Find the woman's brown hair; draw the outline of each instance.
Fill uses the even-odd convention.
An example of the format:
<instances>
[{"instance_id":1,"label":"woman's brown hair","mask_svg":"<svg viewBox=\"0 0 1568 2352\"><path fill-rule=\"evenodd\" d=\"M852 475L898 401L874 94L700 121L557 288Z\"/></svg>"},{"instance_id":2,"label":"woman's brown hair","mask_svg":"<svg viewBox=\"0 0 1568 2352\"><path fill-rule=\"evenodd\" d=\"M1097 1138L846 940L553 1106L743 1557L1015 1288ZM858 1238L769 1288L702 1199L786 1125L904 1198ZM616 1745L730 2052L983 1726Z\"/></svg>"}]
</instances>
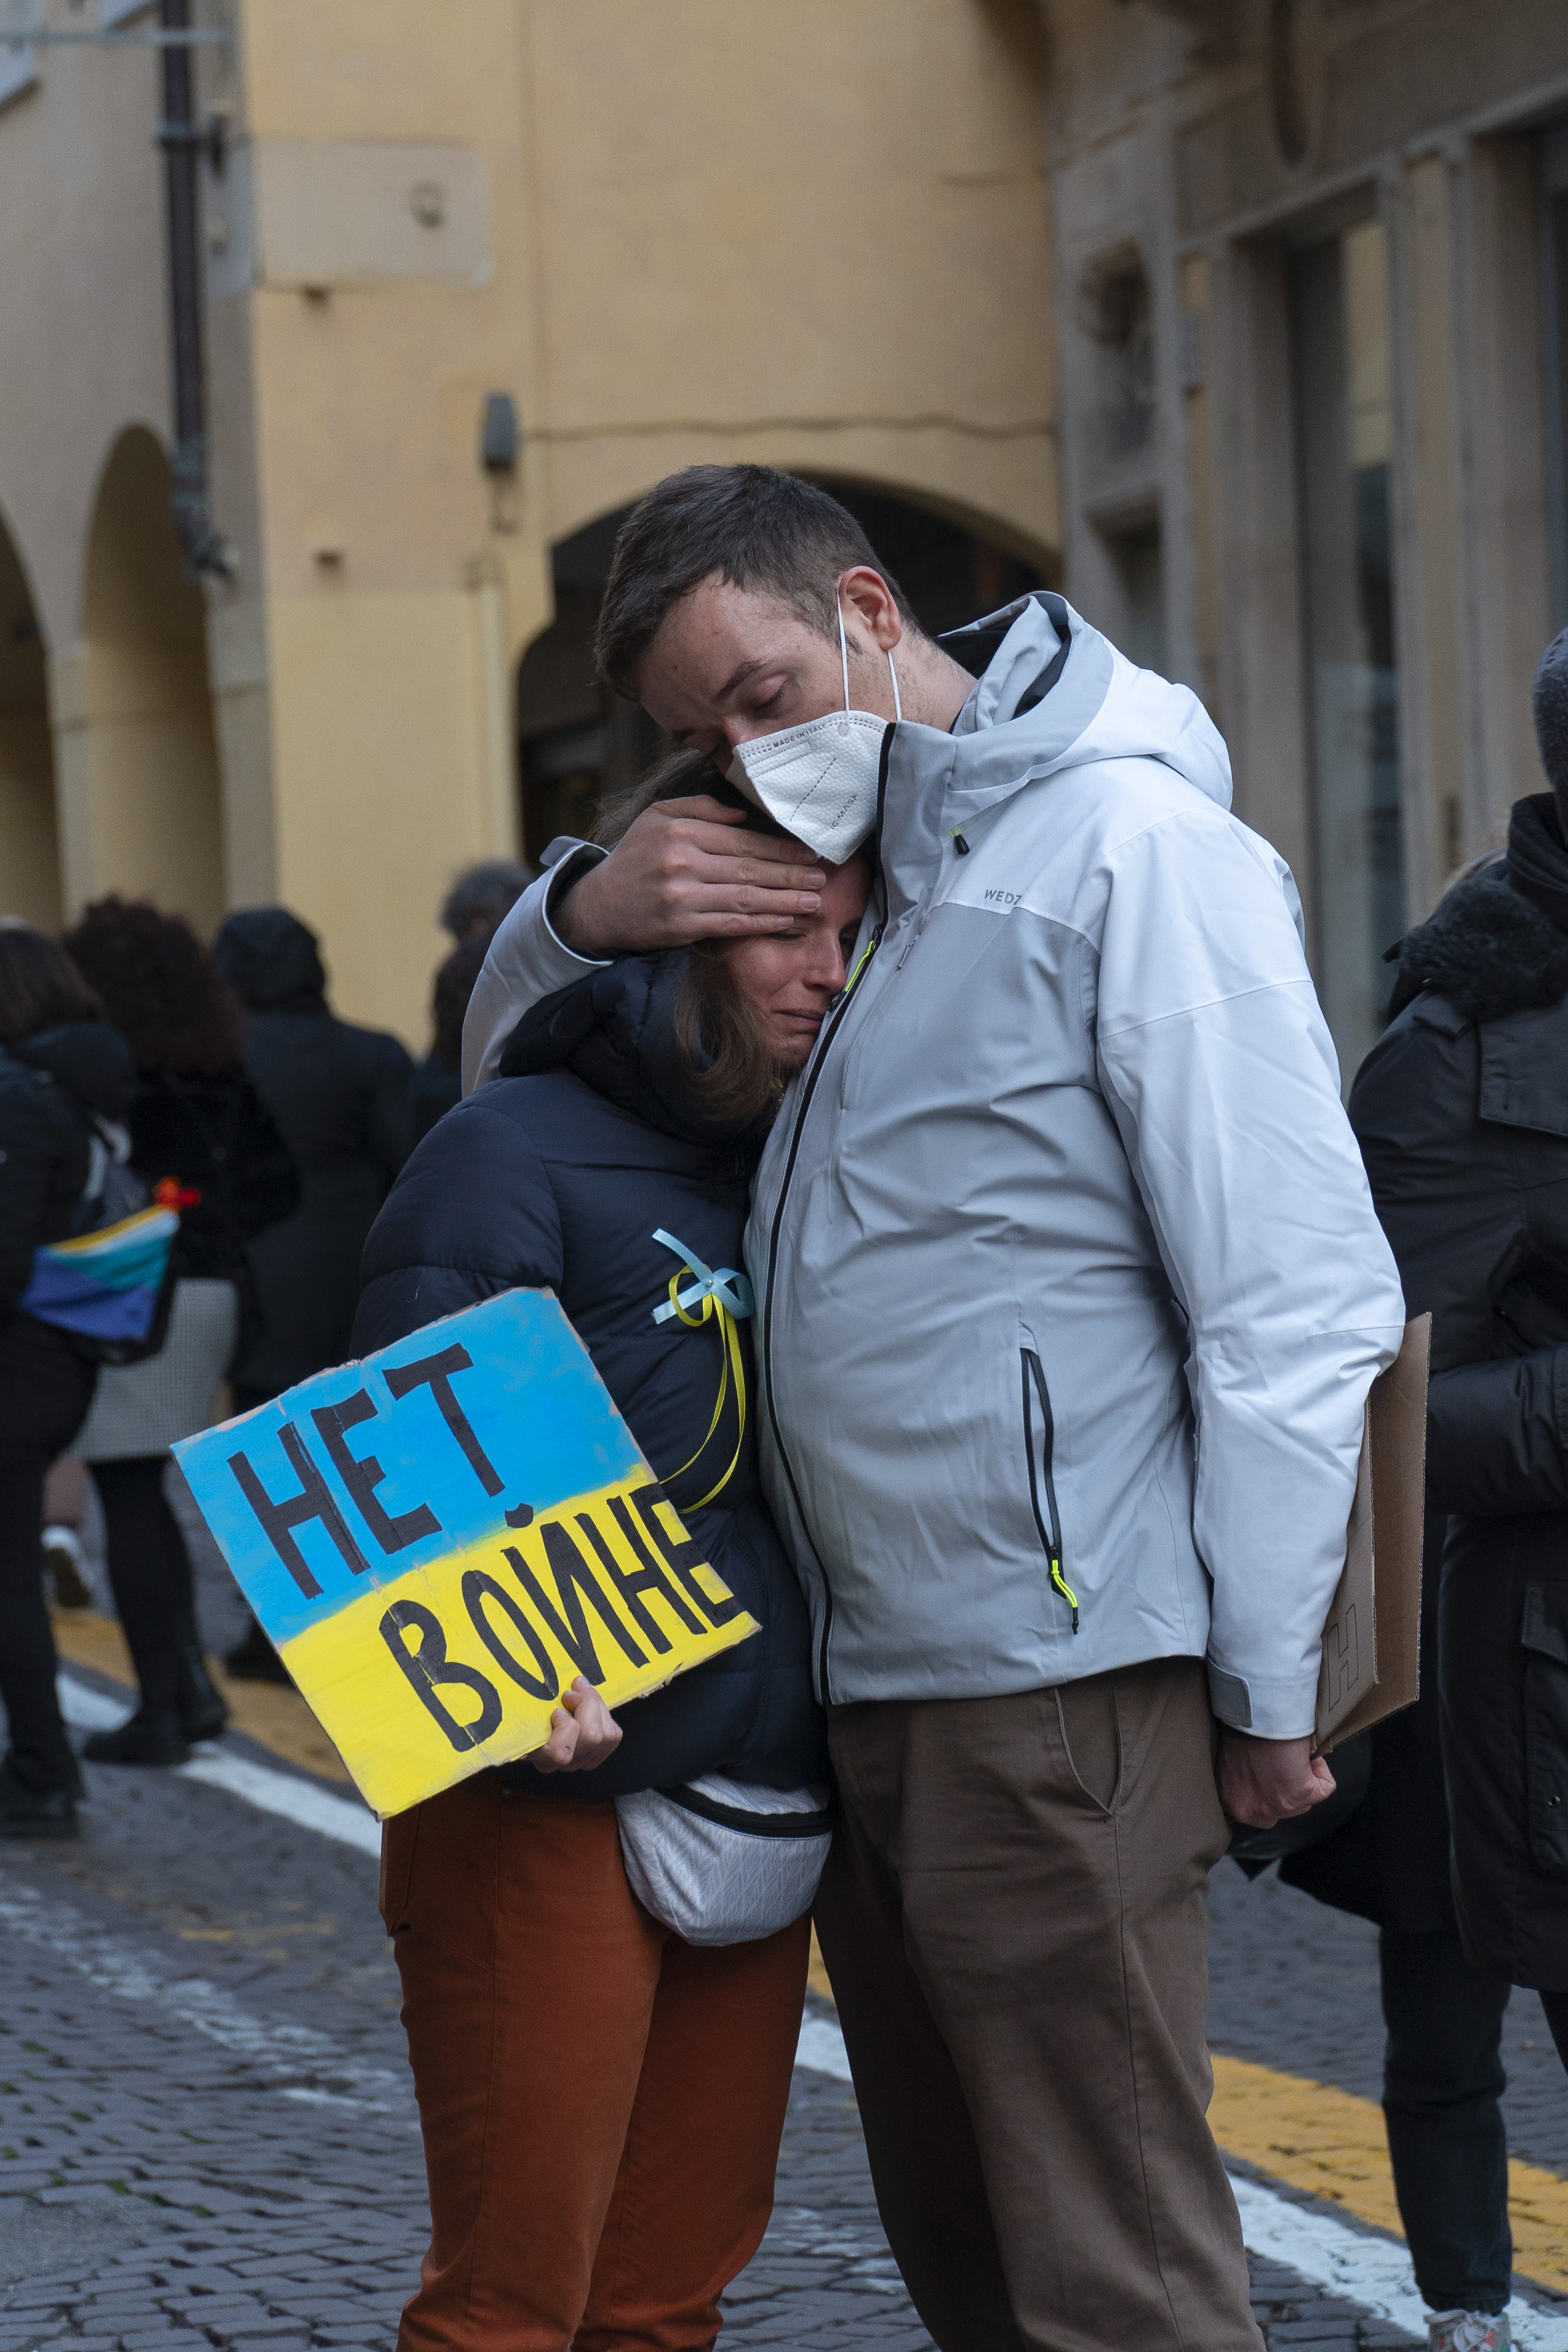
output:
<instances>
[{"instance_id":1,"label":"woman's brown hair","mask_svg":"<svg viewBox=\"0 0 1568 2352\"><path fill-rule=\"evenodd\" d=\"M231 1067L240 1059L240 1016L237 1000L218 982L206 950L183 919L162 913L146 900L130 901L112 895L89 905L64 943L101 1001L105 1016L125 1037L139 1069L145 1075L211 1076Z\"/></svg>"},{"instance_id":2,"label":"woman's brown hair","mask_svg":"<svg viewBox=\"0 0 1568 2352\"><path fill-rule=\"evenodd\" d=\"M11 1044L73 1021L100 1017L100 1004L65 948L48 935L19 918L0 918L0 1043Z\"/></svg>"},{"instance_id":3,"label":"woman's brown hair","mask_svg":"<svg viewBox=\"0 0 1568 2352\"><path fill-rule=\"evenodd\" d=\"M733 979L722 940L703 940L692 945L674 1010L676 1040L706 1111L742 1130L772 1112L790 1073L781 1066L772 1050L762 1013ZM685 750L666 757L604 806L594 837L599 845L613 848L643 811L660 802L705 795L745 811L748 828L779 833L772 820L741 798L706 753Z\"/></svg>"}]
</instances>

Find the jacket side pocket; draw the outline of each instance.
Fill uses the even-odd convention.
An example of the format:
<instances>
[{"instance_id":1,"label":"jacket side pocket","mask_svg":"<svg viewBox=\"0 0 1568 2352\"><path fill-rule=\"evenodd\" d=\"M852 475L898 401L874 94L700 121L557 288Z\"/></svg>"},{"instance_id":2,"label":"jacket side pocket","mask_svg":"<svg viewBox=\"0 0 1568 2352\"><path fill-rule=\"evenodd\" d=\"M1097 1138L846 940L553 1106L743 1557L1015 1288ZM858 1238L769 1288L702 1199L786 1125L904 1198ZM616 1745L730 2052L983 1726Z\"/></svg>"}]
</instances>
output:
<instances>
[{"instance_id":1,"label":"jacket side pocket","mask_svg":"<svg viewBox=\"0 0 1568 2352\"><path fill-rule=\"evenodd\" d=\"M1540 1871L1557 1879L1568 1879L1568 1583L1533 1583L1525 1589L1521 1643L1526 1654L1523 1678L1523 1721L1527 1835L1531 1856Z\"/></svg>"},{"instance_id":2,"label":"jacket side pocket","mask_svg":"<svg viewBox=\"0 0 1568 2352\"><path fill-rule=\"evenodd\" d=\"M1030 1347L1020 1348L1022 1387L1022 1426L1031 1509L1039 1538L1048 1563L1050 1581L1054 1592L1071 1612L1071 1633L1076 1635L1081 1625L1078 1598L1064 1575L1061 1532L1053 1474L1055 1434L1054 1414L1039 1352ZM1040 1423L1038 1460L1035 1427L1037 1413Z\"/></svg>"}]
</instances>

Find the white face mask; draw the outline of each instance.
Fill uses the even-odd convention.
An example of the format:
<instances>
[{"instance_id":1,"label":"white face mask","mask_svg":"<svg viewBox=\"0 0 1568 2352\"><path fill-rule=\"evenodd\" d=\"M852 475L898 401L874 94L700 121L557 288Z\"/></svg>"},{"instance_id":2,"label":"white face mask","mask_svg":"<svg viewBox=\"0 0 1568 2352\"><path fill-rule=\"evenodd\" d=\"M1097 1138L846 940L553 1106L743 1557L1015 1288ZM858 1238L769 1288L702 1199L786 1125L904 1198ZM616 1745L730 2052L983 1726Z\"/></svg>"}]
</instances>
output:
<instances>
[{"instance_id":1,"label":"white face mask","mask_svg":"<svg viewBox=\"0 0 1568 2352\"><path fill-rule=\"evenodd\" d=\"M883 741L888 722L876 715L850 708L846 635L841 602L839 618L844 698L843 711L737 745L732 756L741 782L773 817L816 855L832 865L841 864L863 844L875 822ZM898 682L891 651L888 657L896 717L902 718Z\"/></svg>"}]
</instances>

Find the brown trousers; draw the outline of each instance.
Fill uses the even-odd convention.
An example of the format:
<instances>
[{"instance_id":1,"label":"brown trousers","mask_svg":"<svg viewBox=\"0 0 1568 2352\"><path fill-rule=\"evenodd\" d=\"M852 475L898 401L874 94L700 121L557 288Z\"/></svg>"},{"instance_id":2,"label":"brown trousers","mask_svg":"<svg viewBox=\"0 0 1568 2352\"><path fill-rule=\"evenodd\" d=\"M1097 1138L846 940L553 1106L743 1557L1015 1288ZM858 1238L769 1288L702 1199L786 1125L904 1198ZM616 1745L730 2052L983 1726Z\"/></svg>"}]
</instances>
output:
<instances>
[{"instance_id":1,"label":"brown trousers","mask_svg":"<svg viewBox=\"0 0 1568 2352\"><path fill-rule=\"evenodd\" d=\"M913 2300L941 2352L1259 2352L1237 2208L1205 2116L1212 2085L1206 2042L1207 1873L1228 1842L1212 1774L1214 1732L1201 1661L1180 1658L998 1699L853 1705L831 1710L829 1734L843 1810L815 1914L848 2047L883 2221Z\"/></svg>"},{"instance_id":2,"label":"brown trousers","mask_svg":"<svg viewBox=\"0 0 1568 2352\"><path fill-rule=\"evenodd\" d=\"M612 1802L506 1796L487 1774L392 1819L383 1835L382 1910L394 1944L426 2157L434 2235L399 2335L407 2352L707 2352L719 2329L718 2295L754 2253L766 2227L804 1995L809 1937L806 1920L764 1941L702 1950L678 1941L639 1907L625 1878Z\"/></svg>"}]
</instances>

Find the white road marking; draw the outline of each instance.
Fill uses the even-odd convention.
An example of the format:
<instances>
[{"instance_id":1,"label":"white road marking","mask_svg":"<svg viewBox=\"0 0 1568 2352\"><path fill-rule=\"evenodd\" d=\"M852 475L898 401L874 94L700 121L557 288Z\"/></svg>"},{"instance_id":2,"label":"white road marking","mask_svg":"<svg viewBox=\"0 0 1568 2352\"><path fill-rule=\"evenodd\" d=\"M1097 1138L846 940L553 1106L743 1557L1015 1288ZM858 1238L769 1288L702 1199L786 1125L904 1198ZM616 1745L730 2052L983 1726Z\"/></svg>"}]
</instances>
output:
<instances>
[{"instance_id":1,"label":"white road marking","mask_svg":"<svg viewBox=\"0 0 1568 2352\"><path fill-rule=\"evenodd\" d=\"M185 1776L227 1790L260 1810L277 1814L379 1858L382 1826L356 1797L337 1797L316 1783L243 1759L212 1742L201 1745L185 1766L177 1769ZM88 1730L119 1727L131 1711L120 1702L63 1671L57 1684L62 1711L68 1724Z\"/></svg>"},{"instance_id":2,"label":"white road marking","mask_svg":"<svg viewBox=\"0 0 1568 2352\"><path fill-rule=\"evenodd\" d=\"M1252 2179L1232 2175L1247 2245L1422 2339L1426 2331L1426 2309L1416 2287L1407 2249L1400 2242L1350 2229L1323 2207L1295 2204ZM0 1899L0 1924L56 1948L105 1988L130 1999L162 1997L170 2012L269 2067L323 2074L337 2080L392 2086L392 2075L334 2059L328 2037L301 2029L270 2027L239 2011L215 1989L193 1979L166 1990L132 1955L114 1963L77 1957L52 1928L46 1934L12 1917L16 1905ZM374 1854L380 1854L380 1825L365 1808L307 1781L234 1756L214 1745L198 1750L183 1772L256 1806ZM852 2078L841 2029L835 2020L808 2012L801 2024L796 2064L846 2083ZM1568 2323L1516 2299L1509 2308L1514 2343L1524 2352L1568 2352ZM111 1727L125 1719L125 1706L64 1673L59 1694L68 1721L82 1728ZM383 2107L387 2101L302 2085L289 2087L285 2095L319 2103ZM110 1938L89 1937L94 1953L110 1952ZM42 1919L42 1907L24 1910L27 1922Z\"/></svg>"},{"instance_id":3,"label":"white road marking","mask_svg":"<svg viewBox=\"0 0 1568 2352\"><path fill-rule=\"evenodd\" d=\"M841 2032L837 2021L809 2011L802 2020L795 2062L797 2065L830 2075L847 2083L852 2079Z\"/></svg>"},{"instance_id":4,"label":"white road marking","mask_svg":"<svg viewBox=\"0 0 1568 2352\"><path fill-rule=\"evenodd\" d=\"M1280 2196L1257 2180L1232 2176L1246 2242L1250 2252L1281 2262L1326 2289L1424 2340L1427 2310L1416 2290L1408 2251L1402 2242L1351 2230L1322 2205L1300 2205ZM1513 2343L1524 2352L1568 2352L1568 2322L1515 2298L1508 2307Z\"/></svg>"},{"instance_id":5,"label":"white road marking","mask_svg":"<svg viewBox=\"0 0 1568 2352\"><path fill-rule=\"evenodd\" d=\"M242 2009L229 1994L202 1978L174 1976L148 1956L103 1931L70 1905L48 1902L36 1890L7 1877L0 1890L0 1927L79 1972L95 1987L126 2000L156 2002L161 2015L186 2022L237 2057L273 2075L305 2077L301 2089L375 2111L402 2114L412 2103L413 2086L407 2073L365 2063L344 2052L330 2036L311 2028L271 2023Z\"/></svg>"}]
</instances>

